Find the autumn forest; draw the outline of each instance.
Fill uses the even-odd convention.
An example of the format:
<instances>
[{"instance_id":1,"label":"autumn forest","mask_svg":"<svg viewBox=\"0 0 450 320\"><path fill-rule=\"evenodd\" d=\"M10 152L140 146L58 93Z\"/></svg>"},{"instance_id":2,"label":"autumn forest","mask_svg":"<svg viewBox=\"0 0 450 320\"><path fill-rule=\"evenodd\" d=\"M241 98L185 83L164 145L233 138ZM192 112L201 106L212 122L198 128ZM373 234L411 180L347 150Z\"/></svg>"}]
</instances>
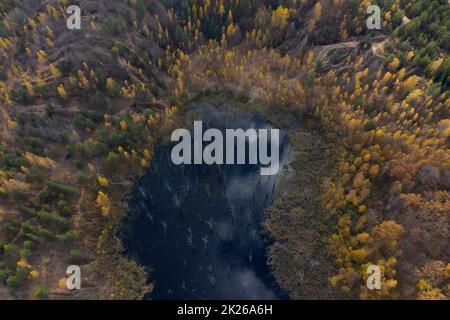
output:
<instances>
[{"instance_id":1,"label":"autumn forest","mask_svg":"<svg viewBox=\"0 0 450 320\"><path fill-rule=\"evenodd\" d=\"M289 299L398 299L447 300L450 296L450 152L450 2L443 0L202 0L173 1L157 0L4 0L0 5L0 299L141 299L155 288L151 270L126 252L120 233L130 213L127 203L133 184L148 171L160 144L167 144L172 130L192 122L193 104L232 105L244 112L251 110L288 133L294 159L282 169L273 203L264 210L260 232L271 241L266 247L267 267L277 286ZM68 290L66 268L70 265L81 266L83 286L80 290ZM66 25L68 5L81 7L81 29L69 30ZM381 28L367 28L368 6L377 5L381 10ZM380 268L380 286L374 290L367 285L370 265Z\"/></svg>"}]
</instances>

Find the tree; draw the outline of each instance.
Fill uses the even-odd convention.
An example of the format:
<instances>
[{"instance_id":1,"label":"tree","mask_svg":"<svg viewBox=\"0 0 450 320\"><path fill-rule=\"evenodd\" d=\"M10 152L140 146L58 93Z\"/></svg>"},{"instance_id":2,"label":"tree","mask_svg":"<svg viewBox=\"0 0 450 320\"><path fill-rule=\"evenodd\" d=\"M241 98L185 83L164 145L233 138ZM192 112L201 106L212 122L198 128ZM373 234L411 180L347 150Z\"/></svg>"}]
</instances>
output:
<instances>
[{"instance_id":1,"label":"tree","mask_svg":"<svg viewBox=\"0 0 450 320\"><path fill-rule=\"evenodd\" d=\"M65 89L63 84L60 84L57 89L58 95L63 99L67 99L68 95Z\"/></svg>"},{"instance_id":2,"label":"tree","mask_svg":"<svg viewBox=\"0 0 450 320\"><path fill-rule=\"evenodd\" d=\"M49 291L48 287L44 285L43 286L39 286L39 287L35 289L34 294L36 298L41 300L46 299L48 299Z\"/></svg>"},{"instance_id":3,"label":"tree","mask_svg":"<svg viewBox=\"0 0 450 320\"><path fill-rule=\"evenodd\" d=\"M15 289L19 287L20 283L19 279L15 276L9 276L6 281L6 284L11 288Z\"/></svg>"},{"instance_id":4,"label":"tree","mask_svg":"<svg viewBox=\"0 0 450 320\"><path fill-rule=\"evenodd\" d=\"M355 249L350 252L351 259L355 261L356 262L361 262L365 259L367 255L367 251L364 249Z\"/></svg>"},{"instance_id":5,"label":"tree","mask_svg":"<svg viewBox=\"0 0 450 320\"><path fill-rule=\"evenodd\" d=\"M103 215L105 215L105 216L109 214L111 207L111 202L107 194L101 191L99 191L98 194L96 201L96 202L100 209Z\"/></svg>"},{"instance_id":6,"label":"tree","mask_svg":"<svg viewBox=\"0 0 450 320\"><path fill-rule=\"evenodd\" d=\"M288 8L282 7L284 6L278 6L272 13L272 25L276 28L285 29L287 25L287 22L292 11Z\"/></svg>"},{"instance_id":7,"label":"tree","mask_svg":"<svg viewBox=\"0 0 450 320\"><path fill-rule=\"evenodd\" d=\"M120 157L117 153L113 152L109 152L109 153L106 159L106 165L109 171L113 172L117 170L117 169L120 164Z\"/></svg>"},{"instance_id":8,"label":"tree","mask_svg":"<svg viewBox=\"0 0 450 320\"><path fill-rule=\"evenodd\" d=\"M107 187L109 185L109 181L105 177L98 175L97 178L97 180L100 186L105 187Z\"/></svg>"}]
</instances>

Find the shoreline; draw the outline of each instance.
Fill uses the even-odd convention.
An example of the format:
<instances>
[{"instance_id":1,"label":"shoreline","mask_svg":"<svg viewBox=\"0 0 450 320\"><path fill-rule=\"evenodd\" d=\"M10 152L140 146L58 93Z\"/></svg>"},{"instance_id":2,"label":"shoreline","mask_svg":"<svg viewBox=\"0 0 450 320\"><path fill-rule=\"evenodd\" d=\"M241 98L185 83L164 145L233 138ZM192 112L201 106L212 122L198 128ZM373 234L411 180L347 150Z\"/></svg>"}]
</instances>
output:
<instances>
[{"instance_id":1,"label":"shoreline","mask_svg":"<svg viewBox=\"0 0 450 320\"><path fill-rule=\"evenodd\" d=\"M299 144L298 140L296 144L291 146L296 155L291 158L288 164L284 165L277 180L276 195L273 203L269 207L265 208L261 223L261 234L269 240L269 244L266 248L267 259L266 264L274 283L281 291L286 293L292 298L299 298L299 293L295 291L292 287L287 286L283 279L285 278L284 272L280 272L280 265L272 264L279 259L280 241L285 241L279 233L272 230L285 228L271 215L287 193L291 192L294 185L298 178L298 171L293 167L298 166L298 150L304 149ZM244 111L251 111L261 115L269 122L274 121L266 114L264 114L265 108L260 106L256 107L237 101L233 99L215 96L211 97L207 96L203 96L186 104L182 112L181 121L189 123L191 117L196 111L195 105L202 103L211 103L218 106L216 99L222 99L222 103L237 109L245 108ZM300 128L296 125L291 125L288 130L289 139L294 138L296 134L314 132L313 128ZM123 228L123 222L128 216L124 215L120 226L118 232ZM321 282L321 286L330 283L327 278ZM143 175L148 174L148 170L138 177L138 181ZM308 143L311 143L314 138L311 134ZM292 277L290 271L286 270L291 279ZM292 205L293 210L295 206L291 203L287 206ZM331 262L327 266L329 267L333 266ZM321 184L318 180L314 184ZM151 280L151 274L147 277ZM336 293L330 286L330 290ZM297 187L304 187L304 184ZM310 281L317 281L316 278ZM287 232L291 232L288 227ZM305 161L304 158L299 161ZM141 268L144 266L138 264ZM144 295L150 294L150 291ZM304 278L303 274L300 278ZM163 138L162 140L168 140ZM133 186L137 183L136 181Z\"/></svg>"}]
</instances>

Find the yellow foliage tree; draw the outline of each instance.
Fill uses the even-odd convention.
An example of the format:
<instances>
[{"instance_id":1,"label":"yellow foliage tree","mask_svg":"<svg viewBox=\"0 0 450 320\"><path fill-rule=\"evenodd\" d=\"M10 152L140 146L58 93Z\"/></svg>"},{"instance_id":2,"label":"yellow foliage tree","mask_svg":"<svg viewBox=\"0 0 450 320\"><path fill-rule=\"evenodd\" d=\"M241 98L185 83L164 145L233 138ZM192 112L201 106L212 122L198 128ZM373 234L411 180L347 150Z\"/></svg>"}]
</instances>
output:
<instances>
[{"instance_id":1,"label":"yellow foliage tree","mask_svg":"<svg viewBox=\"0 0 450 320\"><path fill-rule=\"evenodd\" d=\"M68 95L65 89L63 84L60 84L57 89L58 93L61 98L65 99L69 96Z\"/></svg>"},{"instance_id":2,"label":"yellow foliage tree","mask_svg":"<svg viewBox=\"0 0 450 320\"><path fill-rule=\"evenodd\" d=\"M109 196L105 193L101 191L99 191L98 194L96 201L96 202L100 209L103 215L105 215L105 216L109 214L111 207L111 202Z\"/></svg>"},{"instance_id":3,"label":"yellow foliage tree","mask_svg":"<svg viewBox=\"0 0 450 320\"><path fill-rule=\"evenodd\" d=\"M97 180L100 186L105 187L106 187L110 184L109 183L108 179L100 175L98 175L97 178Z\"/></svg>"},{"instance_id":4,"label":"yellow foliage tree","mask_svg":"<svg viewBox=\"0 0 450 320\"><path fill-rule=\"evenodd\" d=\"M271 21L273 26L277 28L285 29L287 25L287 22L292 11L291 9L283 7L284 6L278 6L277 9L272 12L272 16Z\"/></svg>"}]
</instances>

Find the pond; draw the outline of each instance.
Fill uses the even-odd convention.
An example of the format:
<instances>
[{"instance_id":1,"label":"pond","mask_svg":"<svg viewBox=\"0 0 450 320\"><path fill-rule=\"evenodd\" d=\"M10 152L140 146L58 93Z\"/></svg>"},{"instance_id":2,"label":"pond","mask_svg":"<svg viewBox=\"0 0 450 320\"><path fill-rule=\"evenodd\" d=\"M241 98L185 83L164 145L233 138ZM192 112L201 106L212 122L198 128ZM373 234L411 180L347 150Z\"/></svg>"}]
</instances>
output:
<instances>
[{"instance_id":1,"label":"pond","mask_svg":"<svg viewBox=\"0 0 450 320\"><path fill-rule=\"evenodd\" d=\"M286 299L287 295L278 289L267 267L266 247L271 243L261 232L264 210L273 201L279 175L265 176L260 175L260 165L174 165L170 158L172 145L161 145L156 148L154 157L147 173L135 184L129 203L131 211L122 236L128 255L136 257L139 262L150 269L150 280L154 285L153 293L147 295L146 299ZM273 126L259 115L228 106L217 107L207 104L200 104L195 107L200 111L204 128L233 129L242 128L269 129ZM286 130L280 130L280 174L291 154Z\"/></svg>"}]
</instances>

